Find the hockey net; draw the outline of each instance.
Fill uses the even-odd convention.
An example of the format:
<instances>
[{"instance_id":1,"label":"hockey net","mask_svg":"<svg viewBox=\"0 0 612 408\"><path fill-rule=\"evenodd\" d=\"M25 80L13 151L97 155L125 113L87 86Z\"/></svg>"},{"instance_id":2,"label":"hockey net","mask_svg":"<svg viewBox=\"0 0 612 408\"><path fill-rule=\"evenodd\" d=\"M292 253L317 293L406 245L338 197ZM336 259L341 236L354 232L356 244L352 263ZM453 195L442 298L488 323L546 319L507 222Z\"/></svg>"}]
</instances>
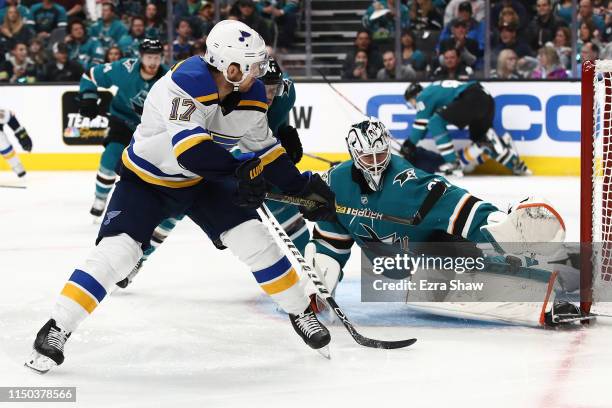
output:
<instances>
[{"instance_id":1,"label":"hockey net","mask_svg":"<svg viewBox=\"0 0 612 408\"><path fill-rule=\"evenodd\" d=\"M608 313L612 308L612 60L598 60L593 62L587 61L583 64L582 89L581 150L581 235L582 250L581 281L581 307L586 313L591 309Z\"/></svg>"}]
</instances>

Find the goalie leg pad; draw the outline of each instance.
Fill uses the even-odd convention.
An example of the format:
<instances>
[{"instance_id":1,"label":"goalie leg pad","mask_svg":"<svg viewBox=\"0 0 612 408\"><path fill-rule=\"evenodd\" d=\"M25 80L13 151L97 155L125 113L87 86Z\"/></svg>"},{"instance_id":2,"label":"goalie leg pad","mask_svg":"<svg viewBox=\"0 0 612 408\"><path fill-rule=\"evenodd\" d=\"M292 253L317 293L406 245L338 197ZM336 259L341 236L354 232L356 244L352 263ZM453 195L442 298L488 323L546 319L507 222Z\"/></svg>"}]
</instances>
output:
<instances>
[{"instance_id":1,"label":"goalie leg pad","mask_svg":"<svg viewBox=\"0 0 612 408\"><path fill-rule=\"evenodd\" d=\"M284 311L291 314L301 314L308 306L309 300L305 293L299 277L289 260L284 255L266 226L258 220L249 220L221 234L221 241L229 250L250 268L255 278L263 290L275 300Z\"/></svg>"},{"instance_id":2,"label":"goalie leg pad","mask_svg":"<svg viewBox=\"0 0 612 408\"><path fill-rule=\"evenodd\" d=\"M127 276L142 255L141 245L126 234L103 238L95 248L91 251L82 267L75 270L66 283L53 309L51 318L68 331L73 332L83 320L93 312L111 289L115 287L115 282L122 280Z\"/></svg>"},{"instance_id":3,"label":"goalie leg pad","mask_svg":"<svg viewBox=\"0 0 612 408\"><path fill-rule=\"evenodd\" d=\"M481 231L497 250L503 253L512 253L516 254L529 253L535 253L543 255L552 255L561 249L565 236L565 225L563 219L547 200L532 198L527 198L512 207L509 213L495 212L489 215L486 226L481 227Z\"/></svg>"}]
</instances>

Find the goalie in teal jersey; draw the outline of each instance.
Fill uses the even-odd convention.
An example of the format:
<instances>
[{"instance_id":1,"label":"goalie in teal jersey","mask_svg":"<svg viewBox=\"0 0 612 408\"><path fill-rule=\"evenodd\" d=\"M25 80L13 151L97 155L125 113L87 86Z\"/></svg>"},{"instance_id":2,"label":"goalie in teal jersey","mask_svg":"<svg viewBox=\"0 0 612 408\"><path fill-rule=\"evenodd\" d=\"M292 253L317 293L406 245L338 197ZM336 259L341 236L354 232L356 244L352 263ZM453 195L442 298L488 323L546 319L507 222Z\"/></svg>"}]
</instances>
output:
<instances>
[{"instance_id":1,"label":"goalie in teal jersey","mask_svg":"<svg viewBox=\"0 0 612 408\"><path fill-rule=\"evenodd\" d=\"M289 124L289 115L294 105L296 98L295 88L292 80L281 68L274 59L270 58L266 75L261 78L266 88L267 103L269 107L267 112L268 126L284 148L292 161L296 164L301 160L303 152L302 147L297 130ZM295 206L282 204L271 201L265 201L267 205L299 250L303 252L306 245L310 239L310 233L302 215ZM141 269L143 264L148 258L165 240L183 217L165 219L155 230L151 239L151 246L145 251L143 256L128 277L116 285L124 289ZM218 242L212 241L219 249L224 247ZM239 156L241 152L235 148L232 153Z\"/></svg>"},{"instance_id":2,"label":"goalie in teal jersey","mask_svg":"<svg viewBox=\"0 0 612 408\"><path fill-rule=\"evenodd\" d=\"M407 102L416 108L417 112L410 134L402 146L401 153L406 159L416 164L422 160L420 156L424 149L416 147L429 131L443 160L436 172L445 175L463 176L463 168L467 170L492 158L511 170L516 175L527 175L531 173L519 156L511 137L508 133L500 136L492 129L495 112L495 101L477 81L461 82L452 80L436 81L424 88L418 83L412 83L407 89L404 96ZM447 130L447 124L452 124L461 129L468 127L472 143L457 153L452 139Z\"/></svg>"},{"instance_id":3,"label":"goalie in teal jersey","mask_svg":"<svg viewBox=\"0 0 612 408\"><path fill-rule=\"evenodd\" d=\"M389 245L396 246L402 251L409 251L418 243L437 242L491 243L499 252L515 254L518 249L525 252L538 251L536 243L547 243L541 248L560 247L565 237L565 227L562 219L554 208L545 200L529 198L513 206L508 213L501 211L495 206L450 183L443 177L420 170L411 163L398 156L392 155L390 149L390 137L383 123L372 117L351 127L345 140L352 160L346 161L329 170L324 178L336 196L337 205L360 209L368 209L374 212L407 218L414 216L421 206L435 183L445 183L447 187L445 192L424 217L418 225L405 225L343 213L337 215L338 222L317 222L314 229L312 242L306 246L305 259L315 267L325 282L328 290L332 293L342 278L342 271L351 253L351 249L355 243L365 251L374 243L379 248ZM511 317L521 322L539 319L539 315Z\"/></svg>"},{"instance_id":4,"label":"goalie in teal jersey","mask_svg":"<svg viewBox=\"0 0 612 408\"><path fill-rule=\"evenodd\" d=\"M102 155L96 178L95 198L90 213L97 218L103 214L109 194L116 180L116 167L123 151L130 142L135 129L139 125L145 99L152 85L168 71L168 67L161 64L161 57L163 50L160 40L145 39L140 48L141 55L140 59L127 58L111 63L95 66L85 73L80 81L79 112L82 116L92 119L98 115L98 88L109 88L115 85L118 89L110 105L109 130L104 142L104 151Z\"/></svg>"}]
</instances>

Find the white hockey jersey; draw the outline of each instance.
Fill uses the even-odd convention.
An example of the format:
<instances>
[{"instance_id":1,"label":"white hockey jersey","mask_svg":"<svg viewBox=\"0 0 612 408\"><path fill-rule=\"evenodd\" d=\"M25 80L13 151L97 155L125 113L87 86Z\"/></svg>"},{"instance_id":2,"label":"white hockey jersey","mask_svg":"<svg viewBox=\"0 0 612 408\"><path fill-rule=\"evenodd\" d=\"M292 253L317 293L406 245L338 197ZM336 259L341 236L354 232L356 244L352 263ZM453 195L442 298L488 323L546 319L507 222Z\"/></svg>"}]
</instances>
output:
<instances>
[{"instance_id":1,"label":"white hockey jersey","mask_svg":"<svg viewBox=\"0 0 612 408\"><path fill-rule=\"evenodd\" d=\"M177 64L151 88L146 99L140 125L136 129L132 142L123 153L122 160L124 165L146 182L157 185L174 188L188 187L196 184L202 180L202 176L188 170L179 163L178 157L200 143L213 142L228 150L238 145L242 152L255 152L265 165L285 152L269 129L266 115L267 109L265 87L261 81L256 81L249 91L240 94L240 99L232 111L225 114L219 103L218 90L204 60L197 55Z\"/></svg>"}]
</instances>

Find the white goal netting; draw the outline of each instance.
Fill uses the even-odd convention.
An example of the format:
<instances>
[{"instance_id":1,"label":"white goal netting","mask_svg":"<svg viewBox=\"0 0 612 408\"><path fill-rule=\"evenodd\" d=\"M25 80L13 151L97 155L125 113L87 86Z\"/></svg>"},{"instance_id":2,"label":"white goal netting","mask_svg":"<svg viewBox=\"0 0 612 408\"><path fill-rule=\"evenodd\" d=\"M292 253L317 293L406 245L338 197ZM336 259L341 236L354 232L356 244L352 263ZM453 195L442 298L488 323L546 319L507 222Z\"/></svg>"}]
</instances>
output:
<instances>
[{"instance_id":1,"label":"white goal netting","mask_svg":"<svg viewBox=\"0 0 612 408\"><path fill-rule=\"evenodd\" d=\"M612 60L600 60L595 62L593 113L594 117L593 142L593 157L592 180L593 195L592 210L593 274L593 294L594 308L600 302L612 302ZM609 305L599 304L609 309Z\"/></svg>"}]
</instances>

